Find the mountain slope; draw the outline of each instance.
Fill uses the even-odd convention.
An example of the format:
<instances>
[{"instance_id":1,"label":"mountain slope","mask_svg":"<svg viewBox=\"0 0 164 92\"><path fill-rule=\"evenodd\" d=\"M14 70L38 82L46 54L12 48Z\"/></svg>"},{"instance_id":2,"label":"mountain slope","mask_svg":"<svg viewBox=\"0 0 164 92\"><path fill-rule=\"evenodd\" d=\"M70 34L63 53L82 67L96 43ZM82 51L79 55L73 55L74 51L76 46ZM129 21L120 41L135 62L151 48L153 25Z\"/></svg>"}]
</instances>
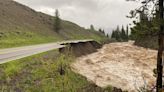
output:
<instances>
[{"instance_id":1,"label":"mountain slope","mask_svg":"<svg viewBox=\"0 0 164 92\"><path fill-rule=\"evenodd\" d=\"M36 44L46 42L52 42L61 40L76 39L94 39L100 41L107 38L102 34L98 32L90 31L89 31L73 23L66 21L63 20L61 24L62 26L61 32L57 33L53 30L53 22L54 18L52 16L39 12L37 12L28 7L18 3L12 0L0 0L0 48L17 46L33 44L35 43Z\"/></svg>"}]
</instances>

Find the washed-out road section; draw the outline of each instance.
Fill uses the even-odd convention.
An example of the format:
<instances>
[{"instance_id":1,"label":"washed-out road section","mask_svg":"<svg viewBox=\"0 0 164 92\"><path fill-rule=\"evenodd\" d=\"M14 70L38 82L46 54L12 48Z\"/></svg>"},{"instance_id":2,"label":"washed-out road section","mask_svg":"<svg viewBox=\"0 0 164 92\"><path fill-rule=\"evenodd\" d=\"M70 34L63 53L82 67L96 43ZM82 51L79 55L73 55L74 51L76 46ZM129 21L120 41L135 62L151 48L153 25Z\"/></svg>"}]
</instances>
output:
<instances>
[{"instance_id":1,"label":"washed-out road section","mask_svg":"<svg viewBox=\"0 0 164 92\"><path fill-rule=\"evenodd\" d=\"M48 51L57 49L65 47L67 45L63 45L61 44L72 43L76 43L83 42L94 41L90 39L86 39L88 40L73 40L58 42L53 43L43 44L28 46L20 47L12 48L4 49L0 49L0 64L1 64L14 60L19 59L33 55Z\"/></svg>"}]
</instances>

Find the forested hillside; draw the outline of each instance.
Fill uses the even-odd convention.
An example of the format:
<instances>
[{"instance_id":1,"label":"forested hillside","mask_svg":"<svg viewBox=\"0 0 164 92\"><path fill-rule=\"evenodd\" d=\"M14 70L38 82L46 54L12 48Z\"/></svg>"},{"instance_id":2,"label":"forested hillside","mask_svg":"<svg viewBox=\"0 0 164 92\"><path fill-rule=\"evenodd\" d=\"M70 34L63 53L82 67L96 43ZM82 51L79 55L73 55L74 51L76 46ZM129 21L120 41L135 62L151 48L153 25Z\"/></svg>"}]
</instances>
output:
<instances>
[{"instance_id":1,"label":"forested hillside","mask_svg":"<svg viewBox=\"0 0 164 92\"><path fill-rule=\"evenodd\" d=\"M148 48L155 49L159 48L158 47L158 36L159 24L160 26L158 19L157 20L158 15L158 11L156 11L156 13L152 16L151 17L149 16L148 15L145 11L141 11L143 12L140 12L140 18L138 22L137 21L133 21L133 23L136 25L132 28L131 29L131 34L130 38L133 40L135 40L135 44L141 46Z\"/></svg>"}]
</instances>

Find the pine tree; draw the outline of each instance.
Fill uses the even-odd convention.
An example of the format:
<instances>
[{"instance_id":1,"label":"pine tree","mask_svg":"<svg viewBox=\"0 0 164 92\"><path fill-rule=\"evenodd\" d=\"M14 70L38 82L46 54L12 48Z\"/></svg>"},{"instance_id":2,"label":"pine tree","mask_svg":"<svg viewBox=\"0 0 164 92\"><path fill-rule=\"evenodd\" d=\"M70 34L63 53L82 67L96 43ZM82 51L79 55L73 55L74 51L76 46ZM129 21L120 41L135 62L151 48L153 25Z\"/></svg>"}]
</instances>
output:
<instances>
[{"instance_id":1,"label":"pine tree","mask_svg":"<svg viewBox=\"0 0 164 92\"><path fill-rule=\"evenodd\" d=\"M102 30L102 32L105 36L105 30Z\"/></svg>"},{"instance_id":2,"label":"pine tree","mask_svg":"<svg viewBox=\"0 0 164 92\"><path fill-rule=\"evenodd\" d=\"M129 28L127 24L126 33L126 39L129 40Z\"/></svg>"},{"instance_id":3,"label":"pine tree","mask_svg":"<svg viewBox=\"0 0 164 92\"><path fill-rule=\"evenodd\" d=\"M101 27L98 31L102 33Z\"/></svg>"},{"instance_id":4,"label":"pine tree","mask_svg":"<svg viewBox=\"0 0 164 92\"><path fill-rule=\"evenodd\" d=\"M121 34L121 39L124 41L126 41L126 34L123 26L122 25Z\"/></svg>"},{"instance_id":5,"label":"pine tree","mask_svg":"<svg viewBox=\"0 0 164 92\"><path fill-rule=\"evenodd\" d=\"M164 42L163 44L164 40L164 33L163 35L164 31L164 27L161 23L159 29L160 29L159 32L159 39L158 40L159 44L158 42L159 45L157 57L157 84L156 82L157 87L156 91L158 92L162 92L162 87L163 87L162 83L163 79L163 56ZM159 19L162 20L164 19L164 12L163 14L164 10L164 3L163 5L164 1L164 0L159 0L159 12L160 12L159 16L160 14Z\"/></svg>"},{"instance_id":6,"label":"pine tree","mask_svg":"<svg viewBox=\"0 0 164 92\"><path fill-rule=\"evenodd\" d=\"M115 30L113 30L112 33L111 38L115 38Z\"/></svg>"},{"instance_id":7,"label":"pine tree","mask_svg":"<svg viewBox=\"0 0 164 92\"><path fill-rule=\"evenodd\" d=\"M109 38L109 37L108 33L106 36Z\"/></svg>"},{"instance_id":8,"label":"pine tree","mask_svg":"<svg viewBox=\"0 0 164 92\"><path fill-rule=\"evenodd\" d=\"M56 8L55 14L54 21L55 19L54 26L54 30L58 33L61 28L61 23L60 25L61 21L61 20L59 16L60 16L59 13L59 12Z\"/></svg>"},{"instance_id":9,"label":"pine tree","mask_svg":"<svg viewBox=\"0 0 164 92\"><path fill-rule=\"evenodd\" d=\"M142 0L141 3L142 1L142 5L141 7L143 8L135 9L135 12L141 11L141 9L147 8L145 9L148 10L149 10L150 6L149 4L151 3L151 5L159 10L159 16L157 16L157 27L155 22L155 25L154 23L154 19L152 23L152 20L148 20L148 22L146 21L145 23L141 21L139 22L141 23L137 23L137 25L131 30L133 34L132 35L139 38L139 37L144 36L151 35L151 36L157 33L158 35L158 46L157 63L157 73L156 88L156 92L162 92L163 86L163 61L164 57L163 59L164 42L164 25L161 23L164 19L164 0ZM135 17L137 15L134 12L130 14L133 16L131 17ZM152 9L151 10L152 14L151 15L153 14ZM138 29L140 28L141 28L139 32ZM129 1L131 0L126 0ZM137 0L132 0L135 1ZM147 32L142 32L145 31ZM136 35L137 33L137 37ZM153 30L154 29L156 30Z\"/></svg>"},{"instance_id":10,"label":"pine tree","mask_svg":"<svg viewBox=\"0 0 164 92\"><path fill-rule=\"evenodd\" d=\"M115 38L117 41L121 41L121 35L120 30L118 25L117 28L115 32Z\"/></svg>"},{"instance_id":11,"label":"pine tree","mask_svg":"<svg viewBox=\"0 0 164 92\"><path fill-rule=\"evenodd\" d=\"M90 30L95 31L95 29L93 25L90 25Z\"/></svg>"}]
</instances>

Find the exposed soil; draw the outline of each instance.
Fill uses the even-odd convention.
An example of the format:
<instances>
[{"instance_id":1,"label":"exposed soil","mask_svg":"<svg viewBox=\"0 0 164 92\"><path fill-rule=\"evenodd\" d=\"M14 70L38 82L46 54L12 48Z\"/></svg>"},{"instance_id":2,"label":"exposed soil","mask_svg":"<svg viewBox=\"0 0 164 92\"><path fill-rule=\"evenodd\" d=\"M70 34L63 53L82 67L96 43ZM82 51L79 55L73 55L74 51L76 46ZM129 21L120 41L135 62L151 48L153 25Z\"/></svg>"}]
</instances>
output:
<instances>
[{"instance_id":1,"label":"exposed soil","mask_svg":"<svg viewBox=\"0 0 164 92\"><path fill-rule=\"evenodd\" d=\"M82 75L87 77L89 79L88 80L92 81L97 85L101 87L106 87L110 85L115 87L120 88L124 90L127 90L131 92L135 92L137 88L142 87L143 87L145 83L145 81L148 86L148 87L152 87L155 83L155 79L153 71L154 68L155 70L157 52L158 51L154 50L147 49L133 45L133 42L126 42L122 43L114 43L108 44L103 46L103 48L98 50L98 52L85 56L79 57L76 62L72 64L72 67L74 71L79 73Z\"/></svg>"},{"instance_id":2,"label":"exposed soil","mask_svg":"<svg viewBox=\"0 0 164 92\"><path fill-rule=\"evenodd\" d=\"M70 52L71 50L71 52L74 56L79 57L85 55L90 54L94 52L97 52L97 48L98 49L102 47L101 44L98 43L94 41L91 41L87 42L82 42L76 43L72 43L66 44L69 46L62 48L61 48L58 50L62 53L66 53L67 55L68 51Z\"/></svg>"}]
</instances>

